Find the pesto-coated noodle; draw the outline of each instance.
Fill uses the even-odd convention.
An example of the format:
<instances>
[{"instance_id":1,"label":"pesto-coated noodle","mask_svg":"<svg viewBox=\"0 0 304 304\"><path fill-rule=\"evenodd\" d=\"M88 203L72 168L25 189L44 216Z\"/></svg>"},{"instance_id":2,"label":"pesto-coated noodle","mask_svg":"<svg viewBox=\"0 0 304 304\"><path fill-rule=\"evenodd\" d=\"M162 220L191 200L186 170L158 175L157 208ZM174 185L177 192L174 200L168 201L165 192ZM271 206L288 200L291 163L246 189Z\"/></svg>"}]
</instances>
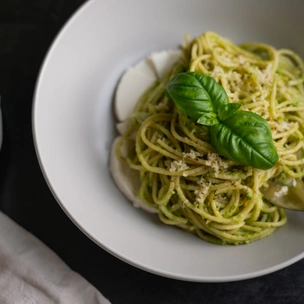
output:
<instances>
[{"instance_id":1,"label":"pesto-coated noodle","mask_svg":"<svg viewBox=\"0 0 304 304\"><path fill-rule=\"evenodd\" d=\"M196 234L206 241L222 244L239 244L246 243L265 237L287 222L284 210L264 201L259 189L270 179L279 178L288 181L303 177L304 155L303 151L304 109L303 62L294 52L285 49L277 50L271 46L259 43L245 43L238 46L212 32L206 33L183 46L183 54L168 74L145 93L138 103L131 119L131 126L121 139L117 150L118 156L140 175L141 185L138 194L142 201L158 210L159 217L165 224L174 225ZM197 124L177 110L173 102L167 99L164 94L164 90L171 77L182 71L192 71L213 77L226 91L231 103L242 103L241 109L251 111L260 115L269 123L276 148L280 157L278 163L270 170L262 170L237 164L220 156L213 151L208 138L208 128ZM128 154L125 158L120 150L121 145L128 146Z\"/></svg>"}]
</instances>

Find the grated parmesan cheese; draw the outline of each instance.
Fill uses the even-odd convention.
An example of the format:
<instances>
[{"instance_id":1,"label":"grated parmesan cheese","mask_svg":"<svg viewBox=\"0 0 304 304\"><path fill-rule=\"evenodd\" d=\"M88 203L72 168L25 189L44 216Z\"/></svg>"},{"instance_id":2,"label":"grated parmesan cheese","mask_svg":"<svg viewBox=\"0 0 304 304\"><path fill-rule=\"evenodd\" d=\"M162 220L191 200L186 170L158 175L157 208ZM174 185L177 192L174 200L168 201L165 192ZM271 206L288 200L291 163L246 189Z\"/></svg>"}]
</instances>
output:
<instances>
[{"instance_id":1,"label":"grated parmesan cheese","mask_svg":"<svg viewBox=\"0 0 304 304\"><path fill-rule=\"evenodd\" d=\"M224 75L224 71L221 67L217 66L216 65L210 75L212 77L217 81L220 79L218 78Z\"/></svg>"},{"instance_id":2,"label":"grated parmesan cheese","mask_svg":"<svg viewBox=\"0 0 304 304\"><path fill-rule=\"evenodd\" d=\"M196 151L192 150L189 152L184 152L182 153L184 158L185 157L192 159L196 159L202 156L202 154Z\"/></svg>"},{"instance_id":3,"label":"grated parmesan cheese","mask_svg":"<svg viewBox=\"0 0 304 304\"><path fill-rule=\"evenodd\" d=\"M203 203L208 195L211 184L210 182L197 182L200 183L200 187L201 186L199 190L195 190L194 193L196 196L196 201Z\"/></svg>"},{"instance_id":4,"label":"grated parmesan cheese","mask_svg":"<svg viewBox=\"0 0 304 304\"><path fill-rule=\"evenodd\" d=\"M211 186L211 182L207 182L204 178L203 175L197 183L200 187L199 189L194 191L194 193L196 196L196 201L200 203L204 203L204 202L207 197L209 193L209 190Z\"/></svg>"},{"instance_id":5,"label":"grated parmesan cheese","mask_svg":"<svg viewBox=\"0 0 304 304\"><path fill-rule=\"evenodd\" d=\"M238 60L240 65L248 64L248 62L247 62L245 57L241 55L238 55Z\"/></svg>"},{"instance_id":6,"label":"grated parmesan cheese","mask_svg":"<svg viewBox=\"0 0 304 304\"><path fill-rule=\"evenodd\" d=\"M276 125L276 127L277 131L281 132L288 131L294 124L293 122L289 123L285 121L280 122L282 123Z\"/></svg>"},{"instance_id":7,"label":"grated parmesan cheese","mask_svg":"<svg viewBox=\"0 0 304 304\"><path fill-rule=\"evenodd\" d=\"M235 71L229 71L227 75L228 80L229 79L232 86L233 87L237 88L238 86L242 81L242 75L239 73Z\"/></svg>"},{"instance_id":8,"label":"grated parmesan cheese","mask_svg":"<svg viewBox=\"0 0 304 304\"><path fill-rule=\"evenodd\" d=\"M169 171L172 172L177 172L175 171L180 172L185 171L189 169L189 166L182 160L175 160L171 162L170 161L170 166ZM183 176L187 176L185 175L183 174Z\"/></svg>"},{"instance_id":9,"label":"grated parmesan cheese","mask_svg":"<svg viewBox=\"0 0 304 304\"><path fill-rule=\"evenodd\" d=\"M208 166L209 166L215 170L215 172L217 172L221 169L225 169L229 166L227 161L223 160L218 154L214 153L208 153L207 156L207 160L205 164Z\"/></svg>"},{"instance_id":10,"label":"grated parmesan cheese","mask_svg":"<svg viewBox=\"0 0 304 304\"><path fill-rule=\"evenodd\" d=\"M228 199L227 200L227 195L223 193L219 193L221 194L217 194L216 199L219 203L226 204Z\"/></svg>"},{"instance_id":11,"label":"grated parmesan cheese","mask_svg":"<svg viewBox=\"0 0 304 304\"><path fill-rule=\"evenodd\" d=\"M269 63L264 70L256 69L257 73L257 78L260 83L268 86L272 84L273 80L273 77L271 72L272 64Z\"/></svg>"},{"instance_id":12,"label":"grated parmesan cheese","mask_svg":"<svg viewBox=\"0 0 304 304\"><path fill-rule=\"evenodd\" d=\"M279 198L287 194L288 192L288 188L287 186L283 186L279 191L274 192L274 197Z\"/></svg>"}]
</instances>

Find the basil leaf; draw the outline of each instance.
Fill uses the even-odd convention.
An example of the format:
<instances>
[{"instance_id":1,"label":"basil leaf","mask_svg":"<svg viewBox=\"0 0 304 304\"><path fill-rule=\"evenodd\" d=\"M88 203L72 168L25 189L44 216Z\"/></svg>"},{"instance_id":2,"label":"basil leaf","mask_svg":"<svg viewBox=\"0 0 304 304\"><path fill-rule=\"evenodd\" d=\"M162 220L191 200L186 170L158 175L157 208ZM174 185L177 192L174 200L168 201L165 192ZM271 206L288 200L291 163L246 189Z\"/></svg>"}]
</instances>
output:
<instances>
[{"instance_id":1,"label":"basil leaf","mask_svg":"<svg viewBox=\"0 0 304 304\"><path fill-rule=\"evenodd\" d=\"M198 124L210 127L210 141L212 146L217 153L240 164L252 166L261 169L269 169L275 165L279 158L273 142L270 128L267 122L260 116L251 112L243 111L239 111L241 104L230 103L227 95L223 87L216 82L213 78L193 72L187 72L178 74L170 80L165 90L166 96L174 101L180 112L196 121Z\"/></svg>"},{"instance_id":2,"label":"basil leaf","mask_svg":"<svg viewBox=\"0 0 304 304\"><path fill-rule=\"evenodd\" d=\"M188 72L184 73L180 73L173 77L168 84L165 91L167 97L175 102L176 106L180 108L185 114L196 120L207 113L217 113L220 106L229 103L228 97L223 87L216 82L213 78L193 72Z\"/></svg>"},{"instance_id":3,"label":"basil leaf","mask_svg":"<svg viewBox=\"0 0 304 304\"><path fill-rule=\"evenodd\" d=\"M243 165L247 165L266 170L274 166L277 162L279 157L273 142L270 128L266 120L254 113L247 111L237 111L225 120L215 125L210 128L210 138L211 144L217 153L227 158L235 161Z\"/></svg>"},{"instance_id":4,"label":"basil leaf","mask_svg":"<svg viewBox=\"0 0 304 304\"><path fill-rule=\"evenodd\" d=\"M230 104L223 105L219 107L218 114L218 118L221 122L222 121L226 119L235 113L241 106L241 104L237 103L228 103Z\"/></svg>"},{"instance_id":5,"label":"basil leaf","mask_svg":"<svg viewBox=\"0 0 304 304\"><path fill-rule=\"evenodd\" d=\"M218 118L217 120L217 115L214 113L206 113L197 120L197 123L203 125L208 126L212 126L219 123Z\"/></svg>"}]
</instances>

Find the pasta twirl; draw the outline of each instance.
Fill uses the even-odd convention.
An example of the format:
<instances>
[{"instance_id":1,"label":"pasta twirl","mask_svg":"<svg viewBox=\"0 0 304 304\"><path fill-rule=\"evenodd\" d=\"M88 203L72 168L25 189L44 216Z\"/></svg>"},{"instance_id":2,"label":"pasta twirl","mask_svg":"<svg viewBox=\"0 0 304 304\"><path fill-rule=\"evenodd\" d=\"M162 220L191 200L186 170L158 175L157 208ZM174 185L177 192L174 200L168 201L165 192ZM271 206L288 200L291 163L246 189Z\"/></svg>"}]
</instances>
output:
<instances>
[{"instance_id":1,"label":"pasta twirl","mask_svg":"<svg viewBox=\"0 0 304 304\"><path fill-rule=\"evenodd\" d=\"M262 238L270 234L277 228L286 223L285 211L264 200L259 190L269 179L278 178L288 181L303 177L304 173L303 133L304 127L304 67L302 61L294 52L284 49L278 50L271 46L259 43L245 43L239 46L213 32L207 32L183 45L183 54L168 74L144 94L138 103L131 119L131 128L122 136L118 149L118 156L140 175L141 185L138 195L146 204L157 209L160 220L166 224L176 226L196 234L206 241L222 244L243 244ZM277 151L280 157L278 163L270 170L262 170L237 164L220 156L213 151L208 138L208 128L197 124L179 111L172 102L165 97L164 90L168 82L173 76L182 71L192 71L213 77L226 91L231 103L241 103L241 109L259 114L269 123ZM128 154L126 158L120 151L121 145L128 145Z\"/></svg>"}]
</instances>

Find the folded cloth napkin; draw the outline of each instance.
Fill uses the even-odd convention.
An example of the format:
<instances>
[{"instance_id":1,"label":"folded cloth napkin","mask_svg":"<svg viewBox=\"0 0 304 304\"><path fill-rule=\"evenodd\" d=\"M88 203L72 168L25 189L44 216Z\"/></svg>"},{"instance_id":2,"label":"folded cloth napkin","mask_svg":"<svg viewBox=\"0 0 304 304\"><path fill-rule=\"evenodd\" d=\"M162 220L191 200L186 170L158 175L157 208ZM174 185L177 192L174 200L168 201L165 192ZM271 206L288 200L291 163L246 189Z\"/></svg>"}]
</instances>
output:
<instances>
[{"instance_id":1,"label":"folded cloth napkin","mask_svg":"<svg viewBox=\"0 0 304 304\"><path fill-rule=\"evenodd\" d=\"M111 304L108 300L99 293L99 291L78 274L70 269L60 258L45 245L35 237L14 222L7 216L0 212L0 303L3 304L47 304L51 303L66 304Z\"/></svg>"}]
</instances>

